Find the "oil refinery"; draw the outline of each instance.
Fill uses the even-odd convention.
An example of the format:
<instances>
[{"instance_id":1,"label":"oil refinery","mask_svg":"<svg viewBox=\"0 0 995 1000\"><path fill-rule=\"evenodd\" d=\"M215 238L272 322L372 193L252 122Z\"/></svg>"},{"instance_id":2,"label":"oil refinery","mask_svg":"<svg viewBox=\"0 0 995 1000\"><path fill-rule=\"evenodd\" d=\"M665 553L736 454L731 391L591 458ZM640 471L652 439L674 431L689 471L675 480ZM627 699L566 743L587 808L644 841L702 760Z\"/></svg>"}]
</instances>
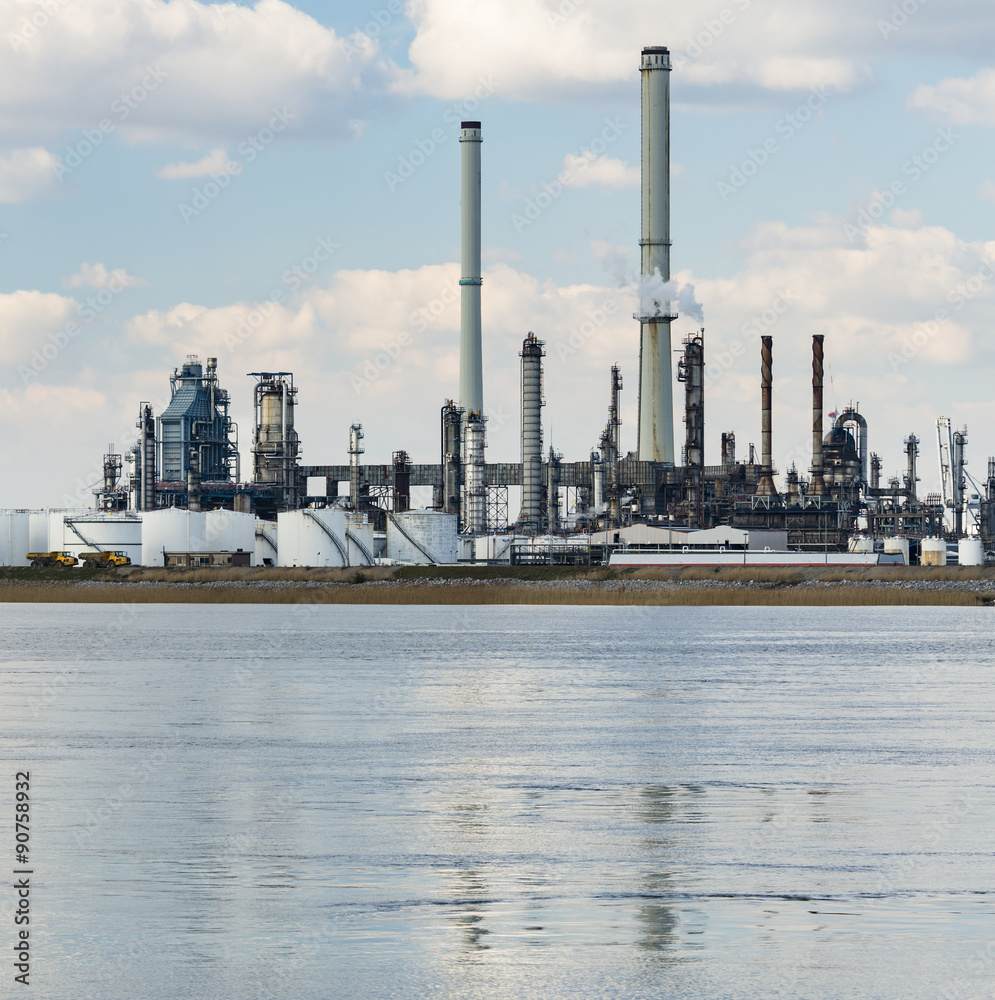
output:
<instances>
[{"instance_id":1,"label":"oil refinery","mask_svg":"<svg viewBox=\"0 0 995 1000\"><path fill-rule=\"evenodd\" d=\"M108 450L92 510L0 511L0 565L26 565L26 553L116 553L136 564L166 566L360 566L378 563L559 563L629 565L872 565L880 563L980 565L995 558L995 459L989 459L986 480L977 484L966 472L967 431L940 417L935 429L942 493L920 495L919 463L924 440L910 432L904 440L905 470L901 476L882 481L881 459L871 448L870 414L851 404L837 413L824 413L825 336L812 337L812 449L809 469L785 469L781 487L773 461L773 390L777 343L768 335L759 340L762 442L738 454L735 429L722 433L719 462L707 465L705 451L707 341L703 329L687 331L674 367L670 213L670 52L662 46L642 50L641 276L638 314L639 372L624 377L638 392L637 450L623 454L620 435L623 374L616 365L604 374L606 425L590 427L591 452L574 462L543 446L544 341L532 331L521 331L521 451L516 462L488 462L481 315L481 121L463 121L460 129L461 187L460 367L453 398L439 400L439 439L424 442L417 460L397 450L390 465L366 464L362 424L342 429L344 463L304 465L294 414L323 388L296 382L292 372L219 373L217 359L188 356L170 375L170 403L157 415L148 402L138 402L137 441L125 454ZM247 467L241 465L238 434L222 379L252 378L253 415ZM684 396L684 442L678 451L673 417L675 386ZM416 507L412 492L419 488L425 506Z\"/></svg>"}]
</instances>

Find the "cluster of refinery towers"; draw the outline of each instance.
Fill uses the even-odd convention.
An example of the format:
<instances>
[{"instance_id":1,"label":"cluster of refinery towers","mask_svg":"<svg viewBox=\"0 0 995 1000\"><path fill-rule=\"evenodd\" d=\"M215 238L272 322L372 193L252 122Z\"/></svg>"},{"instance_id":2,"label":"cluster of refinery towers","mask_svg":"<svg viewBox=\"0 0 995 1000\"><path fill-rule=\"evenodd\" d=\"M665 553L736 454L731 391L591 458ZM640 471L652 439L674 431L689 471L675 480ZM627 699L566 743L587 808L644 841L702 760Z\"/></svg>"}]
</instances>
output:
<instances>
[{"instance_id":1,"label":"cluster of refinery towers","mask_svg":"<svg viewBox=\"0 0 995 1000\"><path fill-rule=\"evenodd\" d=\"M677 317L670 309L670 104L669 99L671 60L667 47L646 47L641 54L641 285L637 318L640 323L638 453L639 461L674 464L674 444L671 351L671 324ZM481 160L482 130L480 121L461 122L461 316L459 405L463 412L463 462L466 472L470 524L484 513L476 514L471 481L475 464L483 464L484 415L481 304ZM536 458L523 454L523 464Z\"/></svg>"}]
</instances>

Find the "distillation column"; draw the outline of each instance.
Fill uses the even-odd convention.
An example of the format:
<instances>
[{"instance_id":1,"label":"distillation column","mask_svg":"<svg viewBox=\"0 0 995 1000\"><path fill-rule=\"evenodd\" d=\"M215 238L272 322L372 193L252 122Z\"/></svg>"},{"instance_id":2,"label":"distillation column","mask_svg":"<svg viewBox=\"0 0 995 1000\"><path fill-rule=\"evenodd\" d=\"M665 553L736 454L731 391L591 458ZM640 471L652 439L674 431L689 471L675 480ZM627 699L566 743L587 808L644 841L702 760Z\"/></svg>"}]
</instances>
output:
<instances>
[{"instance_id":1,"label":"distillation column","mask_svg":"<svg viewBox=\"0 0 995 1000\"><path fill-rule=\"evenodd\" d=\"M810 495L823 496L827 493L824 478L824 464L823 445L824 441L823 426L824 391L824 335L814 335L813 340L813 445L812 476L809 491Z\"/></svg>"},{"instance_id":2,"label":"distillation column","mask_svg":"<svg viewBox=\"0 0 995 1000\"><path fill-rule=\"evenodd\" d=\"M670 231L669 94L671 63L669 51L666 47L643 48L641 64L642 115L641 210L641 281L638 319L640 323L640 357L638 455L640 461L674 463L674 448L671 348L671 322L677 317L671 313L670 302L662 285L670 281Z\"/></svg>"},{"instance_id":3,"label":"distillation column","mask_svg":"<svg viewBox=\"0 0 995 1000\"><path fill-rule=\"evenodd\" d=\"M685 413L686 439L684 453L684 499L696 527L704 528L704 330L700 334L688 336L684 341L685 349L683 357L678 365L677 379L685 384Z\"/></svg>"},{"instance_id":4,"label":"distillation column","mask_svg":"<svg viewBox=\"0 0 995 1000\"><path fill-rule=\"evenodd\" d=\"M349 448L350 468L350 504L355 510L360 508L360 491L361 487L360 478L361 470L360 457L365 451L362 443L364 436L362 429L362 425L357 423L350 426Z\"/></svg>"},{"instance_id":5,"label":"distillation column","mask_svg":"<svg viewBox=\"0 0 995 1000\"><path fill-rule=\"evenodd\" d=\"M544 343L530 331L524 341L521 356L522 411L521 416L522 444L522 504L519 522L525 530L539 531L541 522L543 485L542 478L542 442L541 409L543 405L542 365Z\"/></svg>"},{"instance_id":6,"label":"distillation column","mask_svg":"<svg viewBox=\"0 0 995 1000\"><path fill-rule=\"evenodd\" d=\"M140 510L156 510L156 428L154 414L150 404L143 402L140 406L140 412L137 424L140 430L139 444L140 462Z\"/></svg>"}]
</instances>

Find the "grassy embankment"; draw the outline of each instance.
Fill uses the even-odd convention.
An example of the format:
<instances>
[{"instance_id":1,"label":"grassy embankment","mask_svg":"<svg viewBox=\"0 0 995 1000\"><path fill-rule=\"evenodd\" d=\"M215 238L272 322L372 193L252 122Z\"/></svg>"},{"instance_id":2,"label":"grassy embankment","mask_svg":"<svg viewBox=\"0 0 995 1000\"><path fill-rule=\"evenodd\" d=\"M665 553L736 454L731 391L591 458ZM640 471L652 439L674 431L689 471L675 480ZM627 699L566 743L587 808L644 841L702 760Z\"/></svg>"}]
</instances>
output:
<instances>
[{"instance_id":1,"label":"grassy embankment","mask_svg":"<svg viewBox=\"0 0 995 1000\"><path fill-rule=\"evenodd\" d=\"M106 603L419 604L653 605L872 606L916 605L975 606L995 603L995 569L903 567L859 568L675 568L613 569L590 567L380 567L364 569L225 569L171 570L132 567L120 570L78 569L0 569L0 602Z\"/></svg>"}]
</instances>

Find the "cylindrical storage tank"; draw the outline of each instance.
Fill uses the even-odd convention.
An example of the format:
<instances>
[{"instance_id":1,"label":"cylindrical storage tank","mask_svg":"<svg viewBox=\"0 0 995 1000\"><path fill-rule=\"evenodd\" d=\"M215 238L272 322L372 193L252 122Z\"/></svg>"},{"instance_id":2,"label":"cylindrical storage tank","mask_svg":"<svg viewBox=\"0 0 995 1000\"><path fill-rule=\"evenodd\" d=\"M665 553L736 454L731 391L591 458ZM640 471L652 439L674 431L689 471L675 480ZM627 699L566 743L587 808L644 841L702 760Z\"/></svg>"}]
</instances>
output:
<instances>
[{"instance_id":1,"label":"cylindrical storage tank","mask_svg":"<svg viewBox=\"0 0 995 1000\"><path fill-rule=\"evenodd\" d=\"M91 512L87 515L61 514L63 522L63 543L52 547L72 552L78 559L83 551L123 551L134 565L142 565L142 517L132 514L95 514Z\"/></svg>"},{"instance_id":2,"label":"cylindrical storage tank","mask_svg":"<svg viewBox=\"0 0 995 1000\"><path fill-rule=\"evenodd\" d=\"M278 524L273 521L257 521L255 529L255 553L254 566L276 566L278 562Z\"/></svg>"},{"instance_id":3,"label":"cylindrical storage tank","mask_svg":"<svg viewBox=\"0 0 995 1000\"><path fill-rule=\"evenodd\" d=\"M209 552L207 541L207 512L196 512L175 508L143 512L142 523L142 564L146 566L164 566L164 552Z\"/></svg>"},{"instance_id":4,"label":"cylindrical storage tank","mask_svg":"<svg viewBox=\"0 0 995 1000\"><path fill-rule=\"evenodd\" d=\"M456 515L432 510L413 510L393 515L387 522L387 559L420 564L452 564L458 561L458 519Z\"/></svg>"},{"instance_id":5,"label":"cylindrical storage tank","mask_svg":"<svg viewBox=\"0 0 995 1000\"><path fill-rule=\"evenodd\" d=\"M374 528L362 513L333 509L307 509L278 513L278 529L279 545L277 566L286 567L361 567L373 564L375 547Z\"/></svg>"},{"instance_id":6,"label":"cylindrical storage tank","mask_svg":"<svg viewBox=\"0 0 995 1000\"><path fill-rule=\"evenodd\" d=\"M345 511L347 553L350 566L374 565L376 544L374 526L365 514L355 511Z\"/></svg>"},{"instance_id":7,"label":"cylindrical storage tank","mask_svg":"<svg viewBox=\"0 0 995 1000\"><path fill-rule=\"evenodd\" d=\"M884 544L884 553L887 555L901 554L905 565L909 565L909 542L907 538L897 537L885 539Z\"/></svg>"},{"instance_id":8,"label":"cylindrical storage tank","mask_svg":"<svg viewBox=\"0 0 995 1000\"><path fill-rule=\"evenodd\" d=\"M923 538L921 542L921 564L924 566L945 566L947 563L947 548L946 541L942 538Z\"/></svg>"},{"instance_id":9,"label":"cylindrical storage tank","mask_svg":"<svg viewBox=\"0 0 995 1000\"><path fill-rule=\"evenodd\" d=\"M49 514L44 511L35 511L29 514L29 545L26 551L39 552L52 550L49 544ZM60 540L61 538L61 526L60 528Z\"/></svg>"},{"instance_id":10,"label":"cylindrical storage tank","mask_svg":"<svg viewBox=\"0 0 995 1000\"><path fill-rule=\"evenodd\" d=\"M875 550L875 540L871 537L860 536L851 539L849 545L849 551L852 553L873 553Z\"/></svg>"},{"instance_id":11,"label":"cylindrical storage tank","mask_svg":"<svg viewBox=\"0 0 995 1000\"><path fill-rule=\"evenodd\" d=\"M982 540L980 538L960 538L958 545L958 562L960 566L980 566L984 565L984 552Z\"/></svg>"},{"instance_id":12,"label":"cylindrical storage tank","mask_svg":"<svg viewBox=\"0 0 995 1000\"><path fill-rule=\"evenodd\" d=\"M31 514L27 511L0 511L0 566L28 566L29 562L26 558L27 552L32 551L30 534Z\"/></svg>"},{"instance_id":13,"label":"cylindrical storage tank","mask_svg":"<svg viewBox=\"0 0 995 1000\"><path fill-rule=\"evenodd\" d=\"M218 509L207 512L206 519L206 539L207 552L240 552L249 553L250 565L255 565L255 548L256 544L255 517L251 514Z\"/></svg>"}]
</instances>

